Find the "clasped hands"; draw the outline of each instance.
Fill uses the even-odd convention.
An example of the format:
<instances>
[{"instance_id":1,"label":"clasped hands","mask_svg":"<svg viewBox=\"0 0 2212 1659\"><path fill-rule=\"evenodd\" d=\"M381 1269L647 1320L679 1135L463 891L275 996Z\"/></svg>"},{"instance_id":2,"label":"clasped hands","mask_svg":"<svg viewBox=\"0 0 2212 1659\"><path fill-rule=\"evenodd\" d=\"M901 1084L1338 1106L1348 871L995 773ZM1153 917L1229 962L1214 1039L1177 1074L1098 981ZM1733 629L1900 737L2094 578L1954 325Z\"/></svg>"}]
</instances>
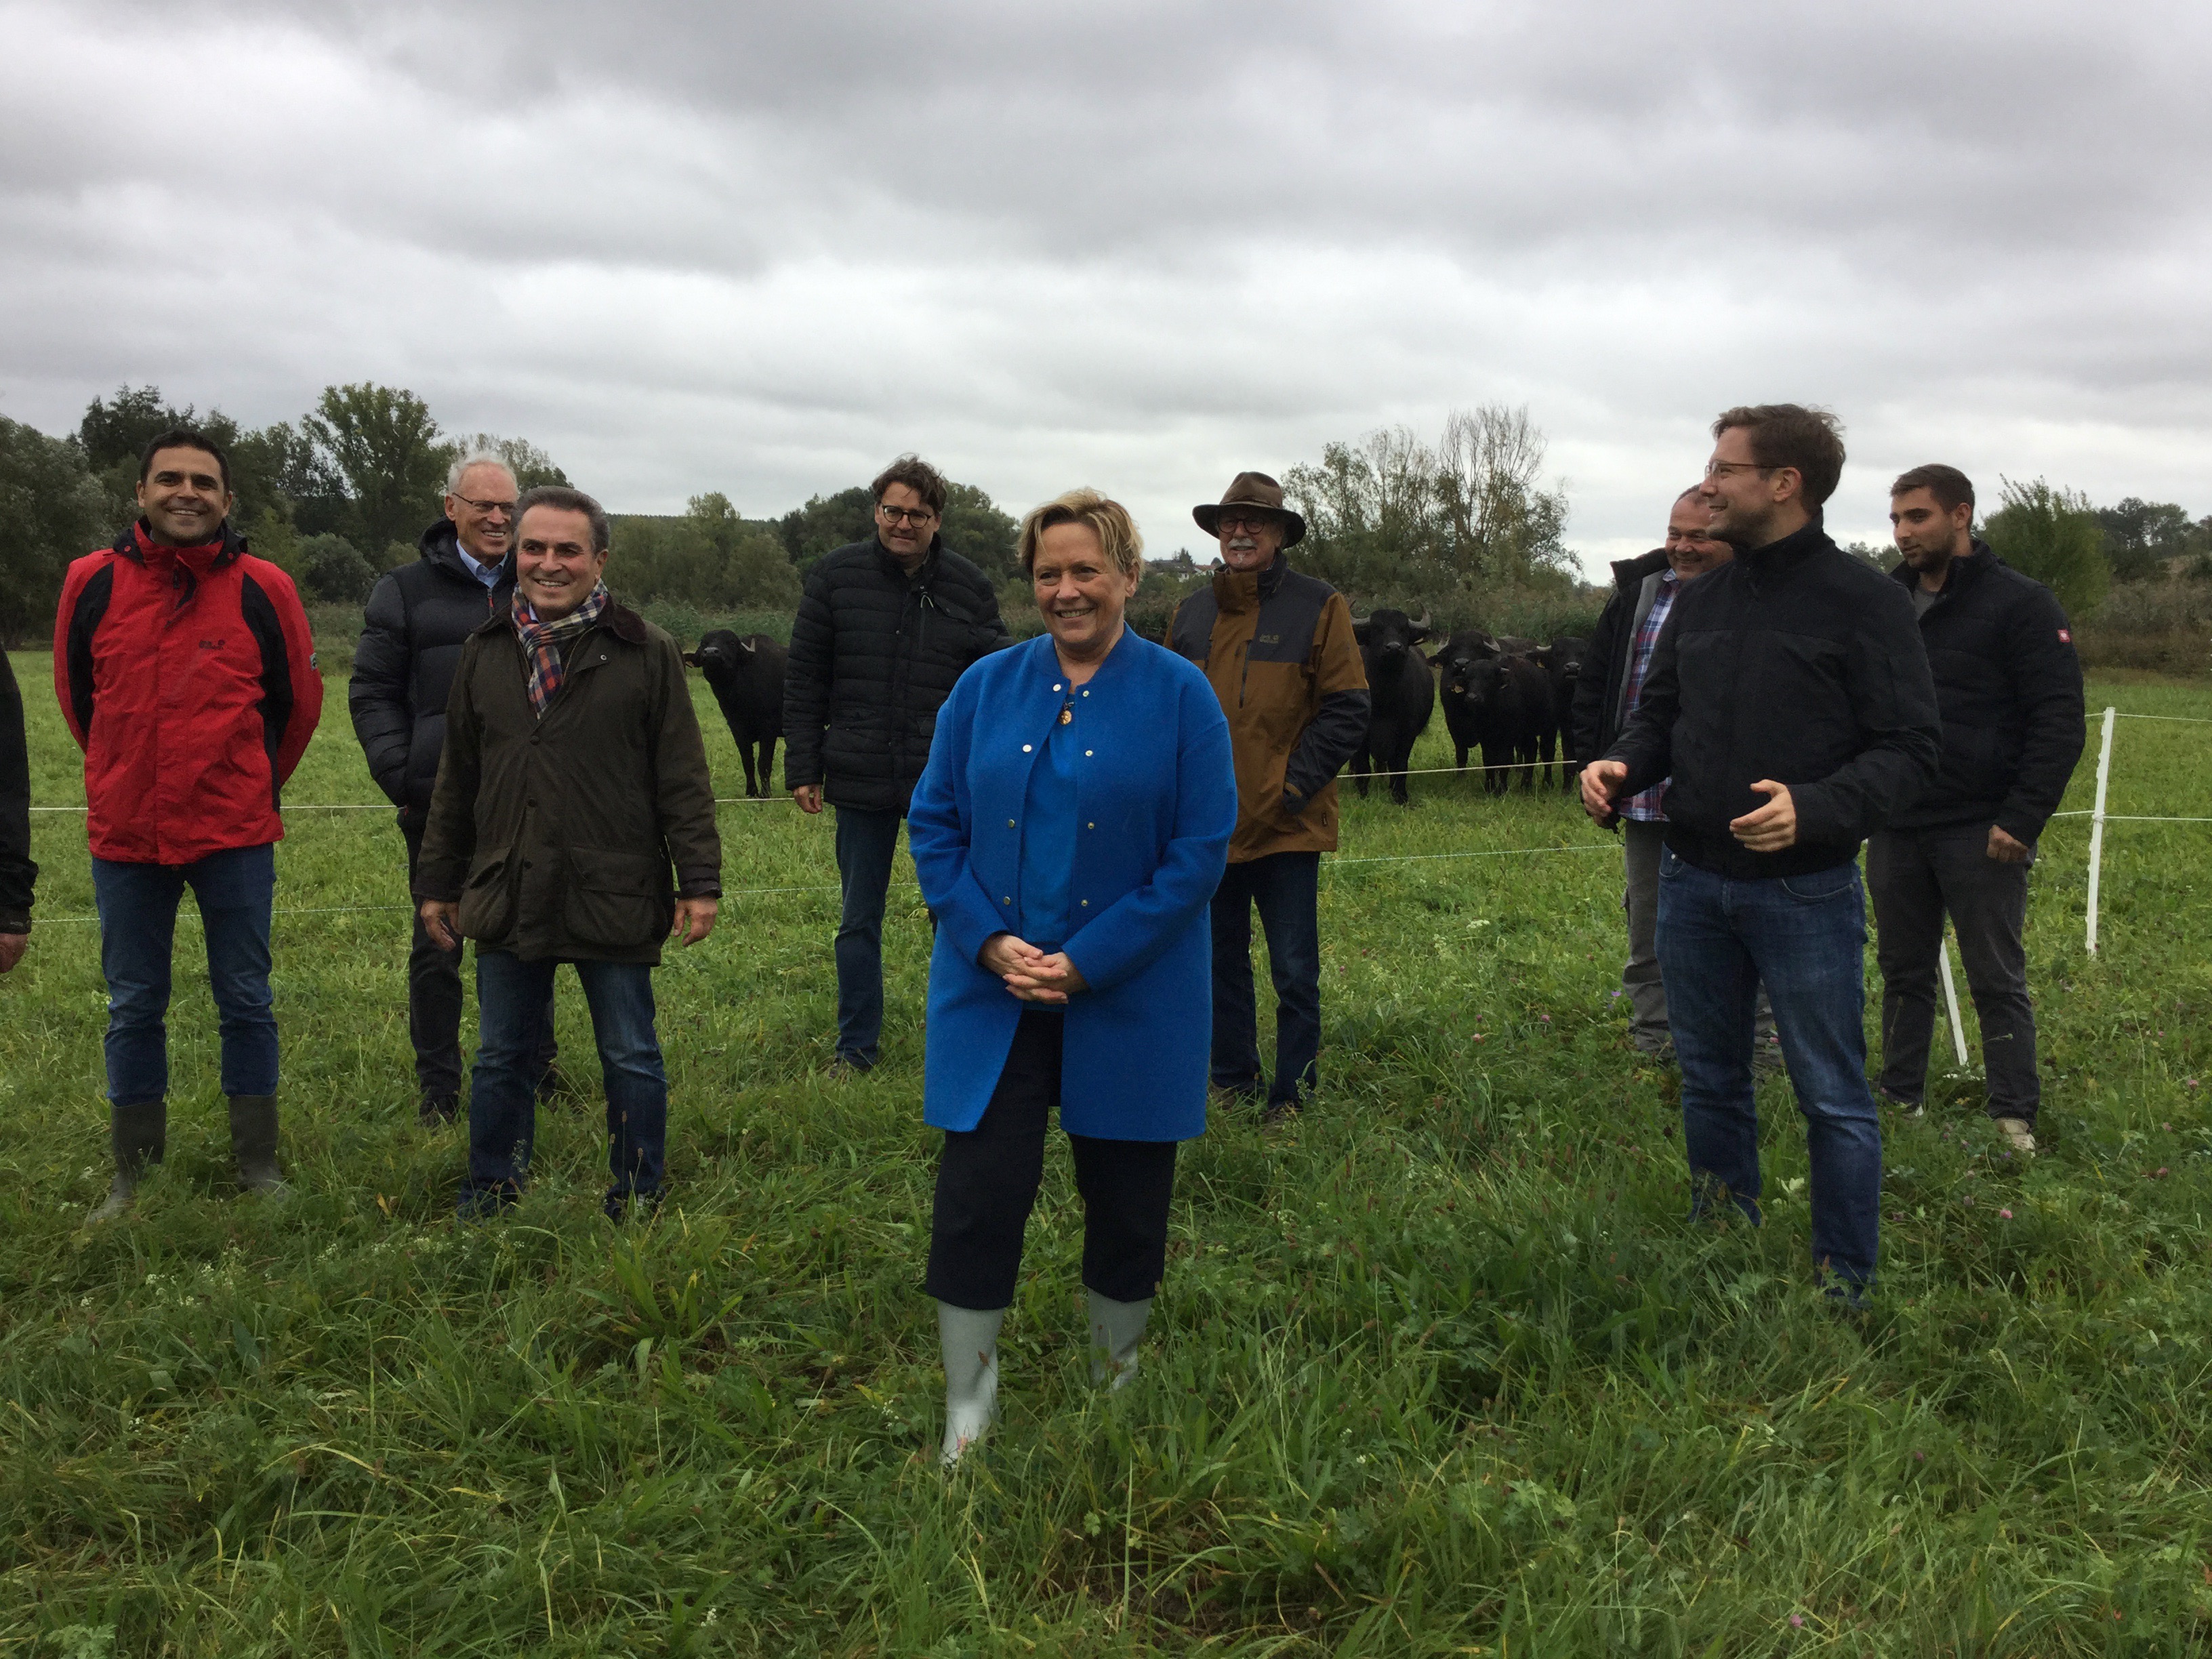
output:
<instances>
[{"instance_id":1,"label":"clasped hands","mask_svg":"<svg viewBox=\"0 0 2212 1659\"><path fill-rule=\"evenodd\" d=\"M985 969L1000 976L1011 994L1020 1000L1042 1004L1066 1005L1073 994L1088 989L1086 981L1064 951L1047 953L1011 933L1000 933L987 940L979 953L979 963Z\"/></svg>"},{"instance_id":2,"label":"clasped hands","mask_svg":"<svg viewBox=\"0 0 2212 1659\"><path fill-rule=\"evenodd\" d=\"M1766 804L1730 822L1731 833L1749 850L1761 853L1780 851L1795 844L1798 836L1796 806L1788 786L1768 778L1752 782L1749 787L1769 797ZM1613 796L1628 775L1626 763L1602 759L1583 768L1580 782L1585 811L1600 823L1609 822L1615 813Z\"/></svg>"}]
</instances>

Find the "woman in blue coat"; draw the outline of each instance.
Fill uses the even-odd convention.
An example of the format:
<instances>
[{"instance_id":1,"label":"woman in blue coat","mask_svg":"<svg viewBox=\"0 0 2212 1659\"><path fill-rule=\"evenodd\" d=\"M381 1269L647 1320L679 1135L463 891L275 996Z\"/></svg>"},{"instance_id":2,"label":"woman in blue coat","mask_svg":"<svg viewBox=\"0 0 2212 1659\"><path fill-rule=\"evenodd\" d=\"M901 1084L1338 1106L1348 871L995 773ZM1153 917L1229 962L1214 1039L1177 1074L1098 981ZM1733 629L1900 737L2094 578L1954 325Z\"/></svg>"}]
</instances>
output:
<instances>
[{"instance_id":1,"label":"woman in blue coat","mask_svg":"<svg viewBox=\"0 0 2212 1659\"><path fill-rule=\"evenodd\" d=\"M925 1117L947 1133L937 1183L927 1287L937 1300L949 1392L944 1459L952 1463L994 1414L997 1334L1017 1281L1025 1224L1041 1182L1048 1113L1058 1105L1086 1210L1083 1277L1089 1293L1094 1376L1127 1380L1164 1263L1176 1142L1204 1132L1211 1018L1210 899L1223 873L1237 806L1228 727L1217 698L1197 667L1126 629L1123 612L1142 575L1141 540L1123 507L1084 489L1031 511L1018 546L1049 633L981 660L963 675L939 715L929 760L909 809L909 842L922 892L939 922L927 1001Z\"/></svg>"}]
</instances>

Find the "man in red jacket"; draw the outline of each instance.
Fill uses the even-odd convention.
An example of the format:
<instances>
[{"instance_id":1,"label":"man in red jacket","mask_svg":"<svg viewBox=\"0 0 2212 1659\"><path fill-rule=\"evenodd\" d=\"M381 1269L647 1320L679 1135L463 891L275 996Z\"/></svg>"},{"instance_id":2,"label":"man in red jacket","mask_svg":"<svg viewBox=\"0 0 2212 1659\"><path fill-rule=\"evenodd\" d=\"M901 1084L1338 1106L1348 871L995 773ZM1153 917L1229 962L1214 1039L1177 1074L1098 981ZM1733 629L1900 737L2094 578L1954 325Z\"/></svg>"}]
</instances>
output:
<instances>
[{"instance_id":1,"label":"man in red jacket","mask_svg":"<svg viewBox=\"0 0 2212 1659\"><path fill-rule=\"evenodd\" d=\"M88 832L111 1016L105 1043L116 1172L110 1196L91 1218L107 1220L130 1207L139 1175L164 1152L167 1075L165 1036L175 915L185 885L192 886L203 921L211 985L220 1016L222 1073L240 1187L276 1197L284 1192L276 1158L278 1051L270 987L273 843L283 836L278 796L317 726L323 692L307 621L291 580L277 567L252 556L227 520L232 500L226 456L204 434L177 428L155 438L143 453L137 496L143 515L116 544L70 564L58 613L53 656L57 697L86 758Z\"/></svg>"}]
</instances>

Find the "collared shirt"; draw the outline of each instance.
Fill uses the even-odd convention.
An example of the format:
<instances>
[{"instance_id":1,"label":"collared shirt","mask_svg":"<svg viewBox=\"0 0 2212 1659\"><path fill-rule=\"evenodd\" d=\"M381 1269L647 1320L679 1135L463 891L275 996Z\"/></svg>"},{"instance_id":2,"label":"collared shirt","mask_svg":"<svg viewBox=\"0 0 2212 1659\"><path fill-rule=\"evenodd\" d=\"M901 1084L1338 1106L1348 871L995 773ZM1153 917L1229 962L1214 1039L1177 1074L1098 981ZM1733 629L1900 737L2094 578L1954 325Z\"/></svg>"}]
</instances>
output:
<instances>
[{"instance_id":1,"label":"collared shirt","mask_svg":"<svg viewBox=\"0 0 2212 1659\"><path fill-rule=\"evenodd\" d=\"M1662 628L1683 585L1671 567L1659 573L1659 582L1650 609L1634 638L1627 667L1623 711L1623 726L1634 714ZM1668 783L1663 781L1631 798L1622 810L1624 817L1641 822L1664 822L1663 799Z\"/></svg>"},{"instance_id":2,"label":"collared shirt","mask_svg":"<svg viewBox=\"0 0 2212 1659\"><path fill-rule=\"evenodd\" d=\"M505 563L502 559L488 565L478 562L457 538L454 546L465 568L487 589L495 587Z\"/></svg>"}]
</instances>

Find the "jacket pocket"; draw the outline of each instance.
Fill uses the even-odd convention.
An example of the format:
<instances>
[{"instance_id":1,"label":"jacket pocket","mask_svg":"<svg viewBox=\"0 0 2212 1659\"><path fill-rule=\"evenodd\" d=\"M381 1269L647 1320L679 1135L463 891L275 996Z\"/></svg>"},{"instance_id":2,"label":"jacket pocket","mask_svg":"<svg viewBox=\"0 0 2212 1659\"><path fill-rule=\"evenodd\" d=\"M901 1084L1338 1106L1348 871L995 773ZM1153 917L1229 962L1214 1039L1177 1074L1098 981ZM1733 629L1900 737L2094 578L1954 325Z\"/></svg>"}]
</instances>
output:
<instances>
[{"instance_id":1,"label":"jacket pocket","mask_svg":"<svg viewBox=\"0 0 2212 1659\"><path fill-rule=\"evenodd\" d=\"M459 905L459 924L461 935L483 941L503 939L512 929L515 908L514 887L510 878L512 862L509 849L502 848L480 854L469 874Z\"/></svg>"},{"instance_id":2,"label":"jacket pocket","mask_svg":"<svg viewBox=\"0 0 2212 1659\"><path fill-rule=\"evenodd\" d=\"M563 901L564 931L578 943L614 949L635 949L653 942L667 930L672 917L667 865L663 856L574 847L568 854L569 878Z\"/></svg>"}]
</instances>

